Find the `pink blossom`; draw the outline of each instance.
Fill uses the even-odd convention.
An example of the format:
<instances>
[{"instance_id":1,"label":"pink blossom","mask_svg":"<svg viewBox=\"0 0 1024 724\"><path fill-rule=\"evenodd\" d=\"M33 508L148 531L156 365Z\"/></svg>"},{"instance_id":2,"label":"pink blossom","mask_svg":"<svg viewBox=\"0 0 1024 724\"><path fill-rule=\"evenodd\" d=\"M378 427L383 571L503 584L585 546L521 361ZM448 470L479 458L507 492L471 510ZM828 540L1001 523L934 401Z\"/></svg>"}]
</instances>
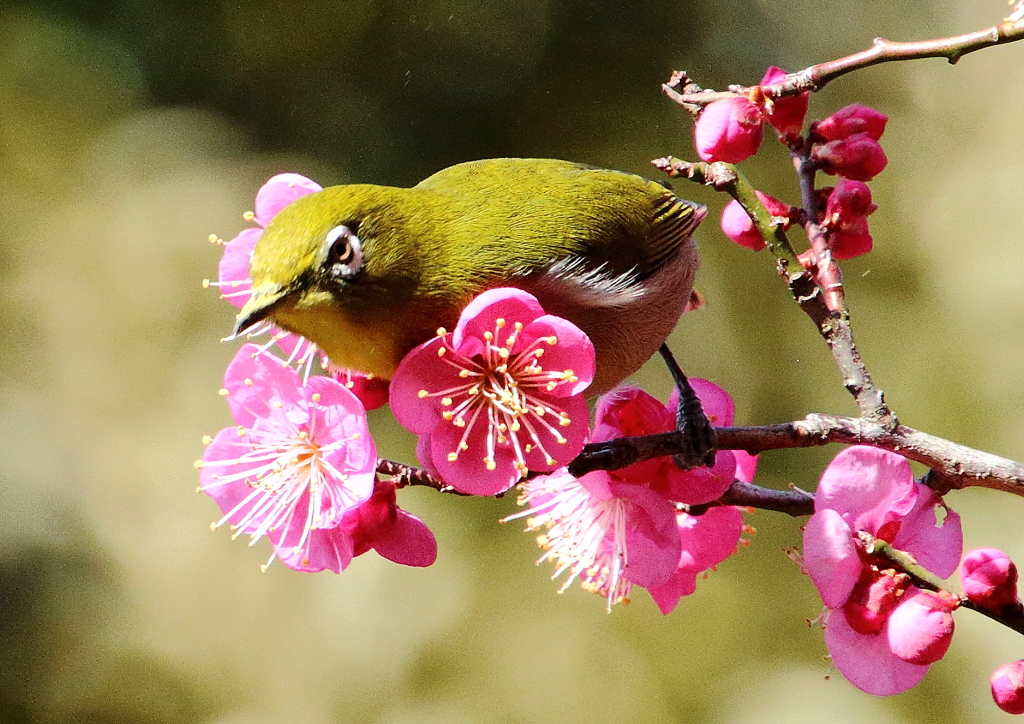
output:
<instances>
[{"instance_id":1,"label":"pink blossom","mask_svg":"<svg viewBox=\"0 0 1024 724\"><path fill-rule=\"evenodd\" d=\"M985 548L971 551L965 557L960 569L960 577L966 597L975 604L999 613L1020 610L1021 604L1017 594L1018 572L1015 565L1004 552L996 549Z\"/></svg>"},{"instance_id":2,"label":"pink blossom","mask_svg":"<svg viewBox=\"0 0 1024 724\"><path fill-rule=\"evenodd\" d=\"M910 587L904 595L903 599L889 618L887 636L890 649L896 657L910 664L927 665L940 660L948 650L954 631L953 611L956 603L952 598Z\"/></svg>"},{"instance_id":3,"label":"pink blossom","mask_svg":"<svg viewBox=\"0 0 1024 724\"><path fill-rule=\"evenodd\" d=\"M876 141L880 140L888 120L885 114L860 104L851 104L841 109L830 116L815 123L813 129L816 134L828 141L843 139L858 133L864 133Z\"/></svg>"},{"instance_id":4,"label":"pink blossom","mask_svg":"<svg viewBox=\"0 0 1024 724\"><path fill-rule=\"evenodd\" d=\"M224 514L213 528L229 524L235 535L248 534L253 544L265 535L272 541L275 556L294 569L308 571L330 569L337 572L346 567L353 554L352 540L340 526L346 513L367 500L374 489L376 454L362 404L343 385L327 377L312 377L303 385L297 373L274 357L260 353L259 348L250 344L242 346L225 373L225 394L237 426L223 429L209 444L201 463L201 490L212 496Z\"/></svg>"},{"instance_id":5,"label":"pink blossom","mask_svg":"<svg viewBox=\"0 0 1024 724\"><path fill-rule=\"evenodd\" d=\"M402 360L391 381L391 405L397 421L415 434L429 436L429 443L417 446L421 462L455 488L468 494L493 495L508 489L529 471L548 471L569 463L583 448L589 431L587 406L582 393L594 378L595 362L593 344L579 328L564 319L546 314L533 296L519 289L501 288L480 293L464 310L453 334L439 328L437 336L414 349Z\"/></svg>"},{"instance_id":6,"label":"pink blossom","mask_svg":"<svg viewBox=\"0 0 1024 724\"><path fill-rule=\"evenodd\" d=\"M866 133L858 133L814 147L810 156L825 173L865 182L869 181L881 172L887 166L887 158L879 142Z\"/></svg>"},{"instance_id":7,"label":"pink blossom","mask_svg":"<svg viewBox=\"0 0 1024 724\"><path fill-rule=\"evenodd\" d=\"M774 98L767 105L764 113L769 123L774 127L783 143L789 144L800 138L804 120L808 109L809 101L809 92L804 92L796 95ZM769 85L781 81L787 74L785 70L771 65L766 71L759 85Z\"/></svg>"},{"instance_id":8,"label":"pink blossom","mask_svg":"<svg viewBox=\"0 0 1024 724\"><path fill-rule=\"evenodd\" d=\"M804 563L826 606L835 611L828 617L824 637L838 670L857 687L872 694L887 695L903 692L916 684L926 673L926 666L910 663L898 657L891 649L888 630L893 626L892 616L903 596L909 601L913 592L906 577L892 572L888 562L868 555L857 534L862 530L914 556L921 565L943 579L955 570L962 546L961 521L930 488L914 481L909 463L899 455L867 446L853 446L840 452L824 472L816 494L815 511L804 530ZM946 514L941 523L937 519L937 512Z\"/></svg>"},{"instance_id":9,"label":"pink blossom","mask_svg":"<svg viewBox=\"0 0 1024 724\"><path fill-rule=\"evenodd\" d=\"M645 485L616 481L607 471L594 471L576 479L563 468L547 475L540 475L523 482L519 505L529 506L527 510L507 518L502 522L527 517L527 531L543 530L537 540L544 553L537 563L550 560L556 565L555 578L565 572L569 574L560 591L564 591L579 577L583 588L606 598L608 611L616 603L628 601L632 585L651 587L666 583L679 565L681 548L675 510L669 502Z\"/></svg>"},{"instance_id":10,"label":"pink blossom","mask_svg":"<svg viewBox=\"0 0 1024 724\"><path fill-rule=\"evenodd\" d=\"M738 163L757 153L763 138L763 128L764 118L759 107L745 97L736 97L713 102L704 108L697 120L695 128L695 144L699 157L705 161L722 161L730 163Z\"/></svg>"},{"instance_id":11,"label":"pink blossom","mask_svg":"<svg viewBox=\"0 0 1024 724\"><path fill-rule=\"evenodd\" d=\"M399 564L421 567L432 565L436 559L437 545L434 536L421 520L397 506L395 488L393 482L378 480L375 484L372 496L365 502L347 512L341 526L351 538L354 544L353 554L358 557L372 548L380 555Z\"/></svg>"},{"instance_id":12,"label":"pink blossom","mask_svg":"<svg viewBox=\"0 0 1024 724\"><path fill-rule=\"evenodd\" d=\"M867 185L860 181L841 179L831 192L828 197L823 225L829 233L829 241L833 258L840 260L850 259L868 252L872 249L872 238L869 232L867 217L878 208L872 203L870 190Z\"/></svg>"},{"instance_id":13,"label":"pink blossom","mask_svg":"<svg viewBox=\"0 0 1024 724\"><path fill-rule=\"evenodd\" d=\"M731 506L719 506L710 508L698 517L681 512L676 514L681 543L681 554L676 570L665 583L646 587L663 614L667 615L674 609L682 596L691 595L696 589L696 579L699 574L714 567L736 552L743 526L742 515L739 508Z\"/></svg>"},{"instance_id":14,"label":"pink blossom","mask_svg":"<svg viewBox=\"0 0 1024 724\"><path fill-rule=\"evenodd\" d=\"M721 219L721 227L726 236L738 244L756 251L760 251L766 247L765 241L755 228L752 220L737 200L732 200L724 207ZM789 228L790 218L796 210L787 204L759 191L754 191L757 197L772 216L785 219L784 228Z\"/></svg>"},{"instance_id":15,"label":"pink blossom","mask_svg":"<svg viewBox=\"0 0 1024 724\"><path fill-rule=\"evenodd\" d=\"M244 216L247 220L255 222L259 227L245 229L225 245L219 267L219 280L209 285L219 287L222 298L241 309L251 296L250 262L253 250L263 231L277 213L298 198L322 190L321 186L300 174L285 173L274 176L258 190L255 202L255 212L247 212ZM269 332L270 340L263 349L269 348L275 341L284 351L289 364L294 364L308 376L318 351L315 345L302 337L280 329L267 321L254 328L247 336L252 338Z\"/></svg>"},{"instance_id":16,"label":"pink blossom","mask_svg":"<svg viewBox=\"0 0 1024 724\"><path fill-rule=\"evenodd\" d=\"M614 476L620 479L648 484L671 500L692 505L710 502L721 496L736 479L751 482L756 465L756 458L743 451L725 451L717 452L715 465L686 471L680 469L668 458L656 458L614 471ZM595 443L620 437L668 432L676 429L676 408L678 396L675 392L664 406L644 391L623 385L600 398L595 414L595 425L592 438ZM733 423L734 407L731 397L720 387L706 380L695 378L689 380L702 403L705 413L714 426L728 426Z\"/></svg>"},{"instance_id":17,"label":"pink blossom","mask_svg":"<svg viewBox=\"0 0 1024 724\"><path fill-rule=\"evenodd\" d=\"M1008 713L1016 715L1024 714L1024 661L1015 661L1001 667L994 672L991 678L991 690L993 698L998 707Z\"/></svg>"}]
</instances>

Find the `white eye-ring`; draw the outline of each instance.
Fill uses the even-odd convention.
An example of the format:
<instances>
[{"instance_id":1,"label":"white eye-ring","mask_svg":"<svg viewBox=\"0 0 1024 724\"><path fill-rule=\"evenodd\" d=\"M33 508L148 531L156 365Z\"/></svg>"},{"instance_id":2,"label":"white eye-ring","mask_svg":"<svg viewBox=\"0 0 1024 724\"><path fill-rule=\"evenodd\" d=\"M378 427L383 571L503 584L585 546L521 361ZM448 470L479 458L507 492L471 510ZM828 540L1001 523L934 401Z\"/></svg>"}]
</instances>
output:
<instances>
[{"instance_id":1,"label":"white eye-ring","mask_svg":"<svg viewBox=\"0 0 1024 724\"><path fill-rule=\"evenodd\" d=\"M343 279L351 279L362 269L363 259L362 243L358 237L348 226L340 225L330 230L325 237L325 263L331 275Z\"/></svg>"}]
</instances>

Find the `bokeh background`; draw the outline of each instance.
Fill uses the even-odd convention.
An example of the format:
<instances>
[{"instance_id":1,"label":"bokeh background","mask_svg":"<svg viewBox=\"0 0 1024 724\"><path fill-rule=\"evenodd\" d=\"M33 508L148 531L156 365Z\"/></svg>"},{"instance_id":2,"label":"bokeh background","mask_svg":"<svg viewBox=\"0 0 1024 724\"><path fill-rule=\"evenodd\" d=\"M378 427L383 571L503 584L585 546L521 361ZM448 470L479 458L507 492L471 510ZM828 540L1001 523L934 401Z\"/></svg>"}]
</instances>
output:
<instances>
[{"instance_id":1,"label":"bokeh background","mask_svg":"<svg viewBox=\"0 0 1024 724\"><path fill-rule=\"evenodd\" d=\"M261 182L277 171L300 171L326 184L356 181L408 185L453 162L504 155L558 157L651 174L649 159L670 153L692 158L691 119L660 95L659 84L680 67L708 88L757 81L769 63L795 69L864 48L875 35L911 40L990 27L1009 11L1001 0L736 0L730 3L673 0L338 0L334 2L131 0L5 0L0 6L0 304L5 346L0 362L0 722L176 723L181 722L523 723L542 722L818 722L829 722L1002 721L987 692L991 669L1024 656L1024 640L987 620L962 611L952 651L914 692L884 701L856 691L830 668L819 630L807 627L821 605L810 583L781 550L799 542L799 522L762 511L747 518L758 533L665 618L643 592L609 615L600 599L575 588L558 597L530 536L495 521L513 510L514 500L469 500L404 490L400 502L432 525L441 546L436 566L413 571L364 555L340 576L258 569L268 551L208 530L217 508L195 490L202 437L231 423L217 388L235 346L221 342L235 311L200 283L215 273L219 252L207 235L234 236ZM904 423L1009 457L1024 459L1024 251L1021 210L1024 181L1024 43L982 51L952 67L940 60L884 65L841 79L811 100L816 117L857 100L891 115L884 141L891 165L874 183L876 252L844 265L857 332L866 361ZM826 350L772 273L770 260L727 243L711 219L700 234L707 309L684 318L672 341L688 373L717 381L734 393L741 423L785 422L813 411L854 412ZM992 545L1024 558L1024 504L1008 496L972 489L948 497L964 517L968 546ZM834 448L762 455L761 484L812 488ZM782 148L772 141L744 167L761 189L794 200L796 187ZM384 455L412 462L412 441L381 414L372 419ZM666 396L670 382L657 364L638 375L648 389ZM711 191L676 186L717 213L724 201Z\"/></svg>"}]
</instances>

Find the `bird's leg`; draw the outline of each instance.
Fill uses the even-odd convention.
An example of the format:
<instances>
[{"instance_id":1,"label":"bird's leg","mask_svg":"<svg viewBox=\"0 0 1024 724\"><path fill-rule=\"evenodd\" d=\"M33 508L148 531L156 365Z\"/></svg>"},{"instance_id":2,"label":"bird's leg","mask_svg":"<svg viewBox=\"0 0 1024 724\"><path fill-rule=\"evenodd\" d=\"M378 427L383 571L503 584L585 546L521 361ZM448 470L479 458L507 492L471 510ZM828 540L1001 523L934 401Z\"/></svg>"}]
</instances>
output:
<instances>
[{"instance_id":1,"label":"bird's leg","mask_svg":"<svg viewBox=\"0 0 1024 724\"><path fill-rule=\"evenodd\" d=\"M700 401L685 375L679 366L667 345L663 343L659 350L675 382L679 395L676 417L676 428L680 432L685 451L673 456L674 463L684 471L703 466L713 467L717 450L714 431L711 423L704 412Z\"/></svg>"}]
</instances>

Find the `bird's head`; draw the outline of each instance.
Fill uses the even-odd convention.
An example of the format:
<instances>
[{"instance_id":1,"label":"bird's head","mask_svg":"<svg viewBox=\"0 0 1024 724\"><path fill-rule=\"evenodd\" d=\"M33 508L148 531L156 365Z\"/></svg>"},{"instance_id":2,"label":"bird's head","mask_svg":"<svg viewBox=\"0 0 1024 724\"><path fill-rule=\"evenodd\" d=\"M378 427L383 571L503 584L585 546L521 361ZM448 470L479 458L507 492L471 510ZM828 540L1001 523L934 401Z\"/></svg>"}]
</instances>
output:
<instances>
[{"instance_id":1,"label":"bird's head","mask_svg":"<svg viewBox=\"0 0 1024 724\"><path fill-rule=\"evenodd\" d=\"M354 339L380 357L380 340L376 340L372 326L382 316L375 312L389 299L388 290L402 274L393 273L396 258L402 254L399 211L402 189L368 185L334 186L298 199L277 214L263 232L254 249L251 262L252 295L237 317L236 335L267 319L316 343L335 363L367 372L382 373L377 364L352 348Z\"/></svg>"}]
</instances>

